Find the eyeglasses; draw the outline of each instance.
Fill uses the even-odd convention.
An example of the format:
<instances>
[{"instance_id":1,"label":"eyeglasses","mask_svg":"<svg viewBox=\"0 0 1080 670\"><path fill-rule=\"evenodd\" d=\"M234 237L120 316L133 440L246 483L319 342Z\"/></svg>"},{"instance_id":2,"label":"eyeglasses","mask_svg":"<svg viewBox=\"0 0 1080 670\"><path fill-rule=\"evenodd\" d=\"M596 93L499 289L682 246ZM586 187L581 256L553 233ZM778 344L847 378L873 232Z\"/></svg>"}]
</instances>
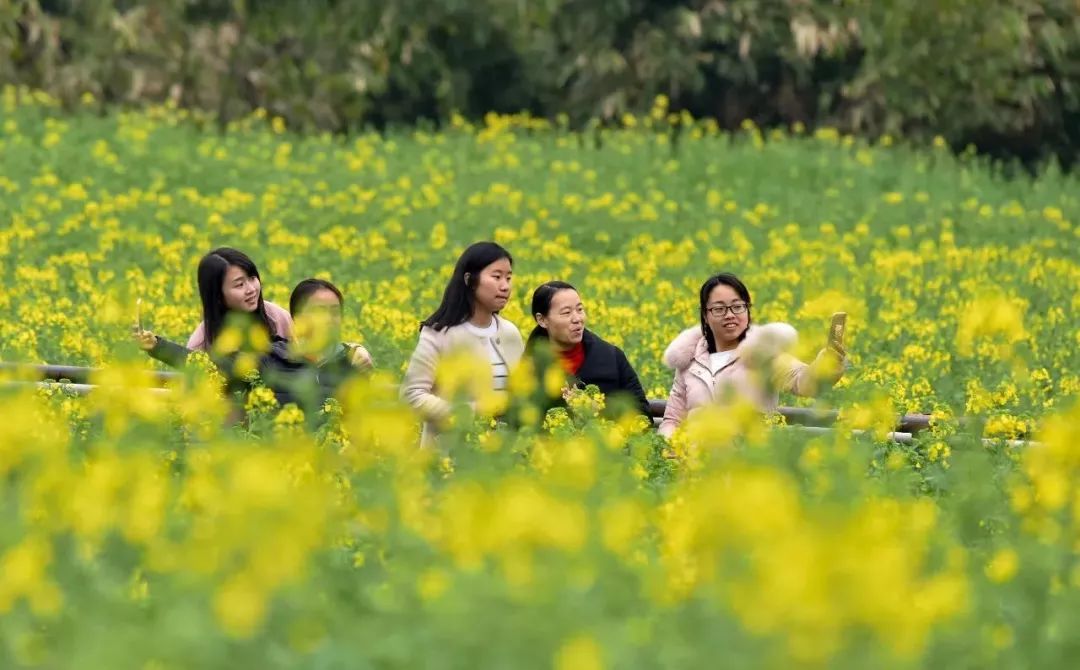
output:
<instances>
[{"instance_id":1,"label":"eyeglasses","mask_svg":"<svg viewBox=\"0 0 1080 670\"><path fill-rule=\"evenodd\" d=\"M748 303L735 303L731 305L717 305L707 308L707 312L712 316L716 318L720 318L730 311L731 314L738 315L745 313L751 305Z\"/></svg>"}]
</instances>

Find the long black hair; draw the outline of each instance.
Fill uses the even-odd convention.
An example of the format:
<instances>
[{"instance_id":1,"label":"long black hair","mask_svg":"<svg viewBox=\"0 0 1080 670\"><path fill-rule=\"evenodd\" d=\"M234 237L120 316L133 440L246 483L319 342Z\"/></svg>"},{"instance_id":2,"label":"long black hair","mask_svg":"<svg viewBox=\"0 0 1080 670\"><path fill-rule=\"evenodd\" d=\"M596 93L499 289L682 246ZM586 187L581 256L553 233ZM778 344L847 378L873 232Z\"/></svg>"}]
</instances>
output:
<instances>
[{"instance_id":1,"label":"long black hair","mask_svg":"<svg viewBox=\"0 0 1080 670\"><path fill-rule=\"evenodd\" d=\"M735 275L731 273L724 272L715 275L706 280L700 290L700 319L702 332L707 342L709 353L716 353L716 344L712 331L707 322L707 305L709 297L714 288L719 285L726 285L733 289L739 297L747 306L747 328L739 337L740 342L745 338L752 321L750 309L751 303L751 295L745 284Z\"/></svg>"},{"instance_id":2,"label":"long black hair","mask_svg":"<svg viewBox=\"0 0 1080 670\"><path fill-rule=\"evenodd\" d=\"M223 287L225 276L230 266L237 266L250 277L261 280L257 267L253 261L244 253L230 247L222 247L213 250L204 256L199 263L197 274L199 291L202 304L206 343L209 348L225 326L229 310L225 303ZM255 321L264 327L271 338L278 336L266 312L264 300L260 289L257 307L254 312Z\"/></svg>"},{"instance_id":3,"label":"long black hair","mask_svg":"<svg viewBox=\"0 0 1080 670\"><path fill-rule=\"evenodd\" d=\"M541 314L548 315L555 295L562 290L577 290L571 284L556 280L544 283L534 290L531 303L531 315ZM549 334L547 329L537 324L530 334L526 343L526 350L532 351L537 341L541 339L549 339Z\"/></svg>"},{"instance_id":4,"label":"long black hair","mask_svg":"<svg viewBox=\"0 0 1080 670\"><path fill-rule=\"evenodd\" d=\"M475 292L483 269L504 258L513 264L513 259L508 251L494 242L478 242L469 246L457 261L451 278L445 289L440 305L431 315L421 323L421 327L426 326L438 331L465 323L471 318L475 300Z\"/></svg>"},{"instance_id":5,"label":"long black hair","mask_svg":"<svg viewBox=\"0 0 1080 670\"><path fill-rule=\"evenodd\" d=\"M305 305L312 295L321 290L325 290L329 291L335 295L342 306L344 306L344 300L342 292L332 283L328 281L316 278L307 278L298 283L294 288L290 296L289 309L291 315L295 318Z\"/></svg>"}]
</instances>

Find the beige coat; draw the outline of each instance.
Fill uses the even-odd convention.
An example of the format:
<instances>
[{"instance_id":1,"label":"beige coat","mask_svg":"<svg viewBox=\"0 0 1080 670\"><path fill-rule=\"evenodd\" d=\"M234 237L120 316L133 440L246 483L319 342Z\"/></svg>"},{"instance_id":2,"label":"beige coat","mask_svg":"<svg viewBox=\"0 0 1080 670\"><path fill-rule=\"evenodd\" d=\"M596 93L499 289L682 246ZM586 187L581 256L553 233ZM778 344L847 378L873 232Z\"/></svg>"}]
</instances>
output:
<instances>
[{"instance_id":1,"label":"beige coat","mask_svg":"<svg viewBox=\"0 0 1080 670\"><path fill-rule=\"evenodd\" d=\"M664 354L664 363L675 371L674 380L667 403L665 414L659 429L661 435L668 437L693 410L712 403L730 401L735 398L747 399L764 412L775 411L778 404L778 391L786 391L802 396L813 396L821 385L832 386L839 378L839 373L828 374L830 352L822 350L812 364L806 364L788 353L797 340L797 333L793 327L783 322L750 327L745 338L736 349L734 359L714 374L711 370L708 346L700 327L686 330L671 343ZM758 370L771 372L767 377Z\"/></svg>"},{"instance_id":2,"label":"beige coat","mask_svg":"<svg viewBox=\"0 0 1080 670\"><path fill-rule=\"evenodd\" d=\"M438 390L435 386L435 373L440 358L450 351L462 348L472 349L486 362L489 356L485 338L474 335L464 324L437 331L426 326L421 329L418 344L411 357L401 388L401 397L412 406L425 421L423 443L429 444L436 433L436 424L448 418L452 412L451 403L438 395ZM497 335L492 342L511 371L516 366L524 353L524 344L520 332L513 323L496 315Z\"/></svg>"}]
</instances>

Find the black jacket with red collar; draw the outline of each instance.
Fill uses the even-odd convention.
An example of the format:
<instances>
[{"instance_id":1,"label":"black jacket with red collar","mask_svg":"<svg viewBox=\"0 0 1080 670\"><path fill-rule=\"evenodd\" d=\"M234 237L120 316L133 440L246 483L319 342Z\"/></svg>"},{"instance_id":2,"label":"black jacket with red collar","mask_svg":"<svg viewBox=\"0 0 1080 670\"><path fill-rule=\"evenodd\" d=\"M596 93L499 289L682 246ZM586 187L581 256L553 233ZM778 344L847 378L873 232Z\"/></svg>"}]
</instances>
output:
<instances>
[{"instance_id":1,"label":"black jacket with red collar","mask_svg":"<svg viewBox=\"0 0 1080 670\"><path fill-rule=\"evenodd\" d=\"M584 359L577 373L571 376L570 382L580 389L593 384L606 396L608 407L631 405L645 417L650 417L648 400L634 369L621 349L601 338L591 331L585 330L582 341L584 352ZM537 356L533 351L533 360L538 362L538 372L543 373L542 359L550 357ZM563 405L562 399L558 398L549 403L548 409ZM557 365L557 361L551 360L550 364Z\"/></svg>"}]
</instances>

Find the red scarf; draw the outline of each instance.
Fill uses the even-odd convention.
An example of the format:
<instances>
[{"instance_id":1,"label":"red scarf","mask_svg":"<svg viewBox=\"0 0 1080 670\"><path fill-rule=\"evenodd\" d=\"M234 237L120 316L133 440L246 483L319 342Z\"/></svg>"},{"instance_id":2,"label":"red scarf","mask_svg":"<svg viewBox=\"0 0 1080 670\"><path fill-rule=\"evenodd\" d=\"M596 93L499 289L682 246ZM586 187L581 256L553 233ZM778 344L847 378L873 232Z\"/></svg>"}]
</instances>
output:
<instances>
[{"instance_id":1,"label":"red scarf","mask_svg":"<svg viewBox=\"0 0 1080 670\"><path fill-rule=\"evenodd\" d=\"M570 375L576 375L583 364L585 355L583 343L579 342L570 349L565 351L558 351L559 361L565 372Z\"/></svg>"}]
</instances>

